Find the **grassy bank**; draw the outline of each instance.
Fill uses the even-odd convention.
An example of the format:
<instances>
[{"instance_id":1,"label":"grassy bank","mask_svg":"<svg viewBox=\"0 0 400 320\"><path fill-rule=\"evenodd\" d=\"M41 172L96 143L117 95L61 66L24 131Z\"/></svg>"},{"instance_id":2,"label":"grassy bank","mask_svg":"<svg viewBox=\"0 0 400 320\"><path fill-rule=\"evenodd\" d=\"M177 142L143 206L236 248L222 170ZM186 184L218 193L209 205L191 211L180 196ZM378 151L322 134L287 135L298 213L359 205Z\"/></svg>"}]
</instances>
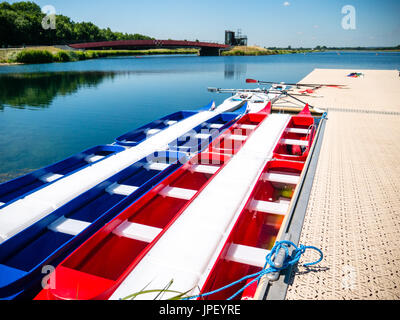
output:
<instances>
[{"instance_id":1,"label":"grassy bank","mask_svg":"<svg viewBox=\"0 0 400 320\"><path fill-rule=\"evenodd\" d=\"M277 49L275 50L267 49L255 46L236 46L227 51L225 51L221 54L224 56L249 56L270 55L285 54L300 53L311 52L311 50L287 50Z\"/></svg>"},{"instance_id":2,"label":"grassy bank","mask_svg":"<svg viewBox=\"0 0 400 320\"><path fill-rule=\"evenodd\" d=\"M5 63L3 64L10 63L17 63L16 58L19 53L23 51L33 50L40 51L48 51L53 55L62 50L52 46L34 46L36 47L26 48L16 48L0 49L0 63Z\"/></svg>"},{"instance_id":3,"label":"grassy bank","mask_svg":"<svg viewBox=\"0 0 400 320\"><path fill-rule=\"evenodd\" d=\"M11 64L16 63L24 63L29 64L40 63L63 62L69 62L116 56L131 56L154 55L189 54L198 54L198 49L160 49L138 50L98 50L76 51L62 50L52 47L46 47L42 48L29 49L16 49L0 50L0 63L7 63Z\"/></svg>"}]
</instances>

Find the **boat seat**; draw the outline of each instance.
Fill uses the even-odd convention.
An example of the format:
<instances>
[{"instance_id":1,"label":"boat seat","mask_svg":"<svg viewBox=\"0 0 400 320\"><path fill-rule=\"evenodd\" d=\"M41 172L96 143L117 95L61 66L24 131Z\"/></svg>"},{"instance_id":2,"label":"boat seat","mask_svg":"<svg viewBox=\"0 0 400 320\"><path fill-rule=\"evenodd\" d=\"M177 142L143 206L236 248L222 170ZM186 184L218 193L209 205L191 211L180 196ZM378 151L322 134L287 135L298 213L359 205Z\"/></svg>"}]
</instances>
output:
<instances>
[{"instance_id":1,"label":"boat seat","mask_svg":"<svg viewBox=\"0 0 400 320\"><path fill-rule=\"evenodd\" d=\"M297 185L299 182L300 178L298 175L288 174L269 173L265 173L263 176L263 180L265 181L274 182L280 183Z\"/></svg>"},{"instance_id":2,"label":"boat seat","mask_svg":"<svg viewBox=\"0 0 400 320\"><path fill-rule=\"evenodd\" d=\"M191 171L198 173L213 174L214 174L221 168L217 166L205 165L195 165L191 167L190 170Z\"/></svg>"},{"instance_id":3,"label":"boat seat","mask_svg":"<svg viewBox=\"0 0 400 320\"><path fill-rule=\"evenodd\" d=\"M242 124L241 125L237 125L235 128L247 130L253 130L257 128L257 126L256 125Z\"/></svg>"},{"instance_id":4,"label":"boat seat","mask_svg":"<svg viewBox=\"0 0 400 320\"><path fill-rule=\"evenodd\" d=\"M106 157L102 156L97 156L93 154L94 155L89 155L89 156L85 158L85 161L89 163L93 163L98 161Z\"/></svg>"},{"instance_id":5,"label":"boat seat","mask_svg":"<svg viewBox=\"0 0 400 320\"><path fill-rule=\"evenodd\" d=\"M106 192L110 194L116 194L126 196L128 196L134 192L138 189L138 187L127 185L121 185L117 183L114 183L106 189Z\"/></svg>"},{"instance_id":6,"label":"boat seat","mask_svg":"<svg viewBox=\"0 0 400 320\"><path fill-rule=\"evenodd\" d=\"M207 134L201 133L199 134L197 134L196 133L195 138L202 139L209 139L211 136L211 134Z\"/></svg>"},{"instance_id":7,"label":"boat seat","mask_svg":"<svg viewBox=\"0 0 400 320\"><path fill-rule=\"evenodd\" d=\"M149 163L144 166L146 170L149 170L162 171L169 167L170 165L171 164L160 163L152 162L154 163Z\"/></svg>"},{"instance_id":8,"label":"boat seat","mask_svg":"<svg viewBox=\"0 0 400 320\"><path fill-rule=\"evenodd\" d=\"M290 205L291 199L283 197L280 197L278 200L279 203L284 204Z\"/></svg>"},{"instance_id":9,"label":"boat seat","mask_svg":"<svg viewBox=\"0 0 400 320\"><path fill-rule=\"evenodd\" d=\"M232 153L233 152L232 148L228 148L214 147L210 147L212 148L208 148L207 147L206 152L210 153L214 153L218 154L222 152L226 152L225 151ZM210 149L213 150L220 151L218 152L211 152Z\"/></svg>"},{"instance_id":10,"label":"boat seat","mask_svg":"<svg viewBox=\"0 0 400 320\"><path fill-rule=\"evenodd\" d=\"M2 209L0 215L0 243L10 238L52 212L55 208L51 203L39 200L23 199L24 200L19 200L3 208Z\"/></svg>"},{"instance_id":11,"label":"boat seat","mask_svg":"<svg viewBox=\"0 0 400 320\"><path fill-rule=\"evenodd\" d=\"M242 141L246 141L248 137L249 136L237 135L230 135L228 138L232 140Z\"/></svg>"},{"instance_id":12,"label":"boat seat","mask_svg":"<svg viewBox=\"0 0 400 320\"><path fill-rule=\"evenodd\" d=\"M135 223L127 221L118 226L113 233L118 236L140 241L150 243L162 232L162 229Z\"/></svg>"},{"instance_id":13,"label":"boat seat","mask_svg":"<svg viewBox=\"0 0 400 320\"><path fill-rule=\"evenodd\" d=\"M0 202L0 203L0 207L4 205L6 204L2 202Z\"/></svg>"},{"instance_id":14,"label":"boat seat","mask_svg":"<svg viewBox=\"0 0 400 320\"><path fill-rule=\"evenodd\" d=\"M165 197L170 197L185 200L191 200L195 195L198 191L196 190L185 189L181 188L171 187L168 186L161 191L160 194L161 195Z\"/></svg>"},{"instance_id":15,"label":"boat seat","mask_svg":"<svg viewBox=\"0 0 400 320\"><path fill-rule=\"evenodd\" d=\"M225 125L221 124L210 124L209 127L211 129L219 129L223 127Z\"/></svg>"},{"instance_id":16,"label":"boat seat","mask_svg":"<svg viewBox=\"0 0 400 320\"><path fill-rule=\"evenodd\" d=\"M225 259L229 261L245 264L262 268L266 265L266 256L271 252L268 250L259 248L236 244L232 244L229 249Z\"/></svg>"},{"instance_id":17,"label":"boat seat","mask_svg":"<svg viewBox=\"0 0 400 320\"><path fill-rule=\"evenodd\" d=\"M89 227L91 223L86 222L72 219L64 218L66 217L61 217L49 226L48 227L49 230L74 236L78 235L88 227Z\"/></svg>"},{"instance_id":18,"label":"boat seat","mask_svg":"<svg viewBox=\"0 0 400 320\"><path fill-rule=\"evenodd\" d=\"M169 126L171 126L177 123L179 121L168 120L170 121L165 121L164 123Z\"/></svg>"},{"instance_id":19,"label":"boat seat","mask_svg":"<svg viewBox=\"0 0 400 320\"><path fill-rule=\"evenodd\" d=\"M274 202L262 201L253 200L250 204L249 210L279 215L286 215L289 208L289 204L287 203L278 203Z\"/></svg>"},{"instance_id":20,"label":"boat seat","mask_svg":"<svg viewBox=\"0 0 400 320\"><path fill-rule=\"evenodd\" d=\"M160 132L162 130L158 129L150 129L145 133L149 135L154 135Z\"/></svg>"},{"instance_id":21,"label":"boat seat","mask_svg":"<svg viewBox=\"0 0 400 320\"><path fill-rule=\"evenodd\" d=\"M177 150L182 153L190 153L191 149L191 147L189 146L179 146Z\"/></svg>"},{"instance_id":22,"label":"boat seat","mask_svg":"<svg viewBox=\"0 0 400 320\"><path fill-rule=\"evenodd\" d=\"M303 146L307 147L309 143L309 141L303 140L286 139L282 139L281 142L282 144L291 145Z\"/></svg>"},{"instance_id":23,"label":"boat seat","mask_svg":"<svg viewBox=\"0 0 400 320\"><path fill-rule=\"evenodd\" d=\"M31 200L36 200L52 204L55 210L84 192L89 188L96 186L99 180L101 181L107 179L112 168L114 173L119 168L113 166L111 157L107 163L110 167L109 171L104 170L104 165L101 163L94 165L86 169L80 171L66 178L59 180L45 188L41 189L25 198L24 201L28 198Z\"/></svg>"},{"instance_id":24,"label":"boat seat","mask_svg":"<svg viewBox=\"0 0 400 320\"><path fill-rule=\"evenodd\" d=\"M310 130L309 129L295 128L289 128L285 131L288 133L303 134L309 134L310 132Z\"/></svg>"},{"instance_id":25,"label":"boat seat","mask_svg":"<svg viewBox=\"0 0 400 320\"><path fill-rule=\"evenodd\" d=\"M38 179L45 183L50 183L59 179L65 176L57 174L51 173L49 173L45 175Z\"/></svg>"},{"instance_id":26,"label":"boat seat","mask_svg":"<svg viewBox=\"0 0 400 320\"><path fill-rule=\"evenodd\" d=\"M280 153L276 153L281 156L288 157L298 158L300 156L295 155Z\"/></svg>"}]
</instances>

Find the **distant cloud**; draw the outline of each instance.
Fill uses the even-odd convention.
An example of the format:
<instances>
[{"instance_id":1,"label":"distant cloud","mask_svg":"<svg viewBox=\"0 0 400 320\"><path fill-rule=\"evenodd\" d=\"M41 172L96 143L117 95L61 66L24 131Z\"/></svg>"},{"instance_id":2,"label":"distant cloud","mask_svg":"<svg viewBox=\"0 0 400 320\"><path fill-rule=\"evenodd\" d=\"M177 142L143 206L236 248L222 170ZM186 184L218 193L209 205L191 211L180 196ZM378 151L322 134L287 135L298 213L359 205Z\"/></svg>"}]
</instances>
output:
<instances>
[{"instance_id":1,"label":"distant cloud","mask_svg":"<svg viewBox=\"0 0 400 320\"><path fill-rule=\"evenodd\" d=\"M302 35L303 33L304 32L299 31L295 33L299 34L297 35Z\"/></svg>"},{"instance_id":2,"label":"distant cloud","mask_svg":"<svg viewBox=\"0 0 400 320\"><path fill-rule=\"evenodd\" d=\"M290 2L286 1L282 4L287 7L288 6L290 6Z\"/></svg>"},{"instance_id":3,"label":"distant cloud","mask_svg":"<svg viewBox=\"0 0 400 320\"><path fill-rule=\"evenodd\" d=\"M313 28L318 29L319 27L319 25L314 25Z\"/></svg>"}]
</instances>

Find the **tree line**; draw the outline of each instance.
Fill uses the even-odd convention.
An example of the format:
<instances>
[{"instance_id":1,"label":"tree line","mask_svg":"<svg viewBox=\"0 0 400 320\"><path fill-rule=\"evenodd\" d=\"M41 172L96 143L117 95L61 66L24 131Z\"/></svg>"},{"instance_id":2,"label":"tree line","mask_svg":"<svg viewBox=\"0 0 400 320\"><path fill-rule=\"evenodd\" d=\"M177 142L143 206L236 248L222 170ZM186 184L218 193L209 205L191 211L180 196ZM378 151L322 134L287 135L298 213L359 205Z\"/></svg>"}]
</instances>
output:
<instances>
[{"instance_id":1,"label":"tree line","mask_svg":"<svg viewBox=\"0 0 400 320\"><path fill-rule=\"evenodd\" d=\"M7 2L0 2L0 47L27 45L58 45L82 42L125 40L145 40L154 38L139 34L131 34L111 31L110 28L102 29L90 22L74 22L69 17L62 15L56 15L55 23L56 21L55 29L49 29L45 30L42 26L43 19L46 15L41 11L41 7L30 1L24 1L11 4Z\"/></svg>"}]
</instances>

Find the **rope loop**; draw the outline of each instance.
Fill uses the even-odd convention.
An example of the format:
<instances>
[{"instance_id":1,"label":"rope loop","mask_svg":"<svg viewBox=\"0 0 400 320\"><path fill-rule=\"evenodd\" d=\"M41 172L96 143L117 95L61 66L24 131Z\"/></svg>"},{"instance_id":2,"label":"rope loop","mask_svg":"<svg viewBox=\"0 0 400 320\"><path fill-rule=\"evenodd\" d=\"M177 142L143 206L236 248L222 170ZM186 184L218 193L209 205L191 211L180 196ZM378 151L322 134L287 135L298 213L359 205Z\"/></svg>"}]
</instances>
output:
<instances>
[{"instance_id":1,"label":"rope loop","mask_svg":"<svg viewBox=\"0 0 400 320\"><path fill-rule=\"evenodd\" d=\"M297 246L291 241L284 240L276 242L276 243L266 258L266 263L263 269L259 272L242 278L234 282L216 290L191 297L185 298L182 300L191 300L212 295L236 285L246 280L253 279L228 299L226 300L231 300L244 291L248 287L254 283L259 281L264 275L285 270L298 263L303 254L308 250L313 250L318 252L320 256L318 260L304 264L305 268L320 263L323 259L323 254L321 250L313 246L309 246L301 245ZM282 266L277 266L276 259L278 254L282 254L283 251L284 255ZM291 255L288 248L294 247L294 249Z\"/></svg>"}]
</instances>

